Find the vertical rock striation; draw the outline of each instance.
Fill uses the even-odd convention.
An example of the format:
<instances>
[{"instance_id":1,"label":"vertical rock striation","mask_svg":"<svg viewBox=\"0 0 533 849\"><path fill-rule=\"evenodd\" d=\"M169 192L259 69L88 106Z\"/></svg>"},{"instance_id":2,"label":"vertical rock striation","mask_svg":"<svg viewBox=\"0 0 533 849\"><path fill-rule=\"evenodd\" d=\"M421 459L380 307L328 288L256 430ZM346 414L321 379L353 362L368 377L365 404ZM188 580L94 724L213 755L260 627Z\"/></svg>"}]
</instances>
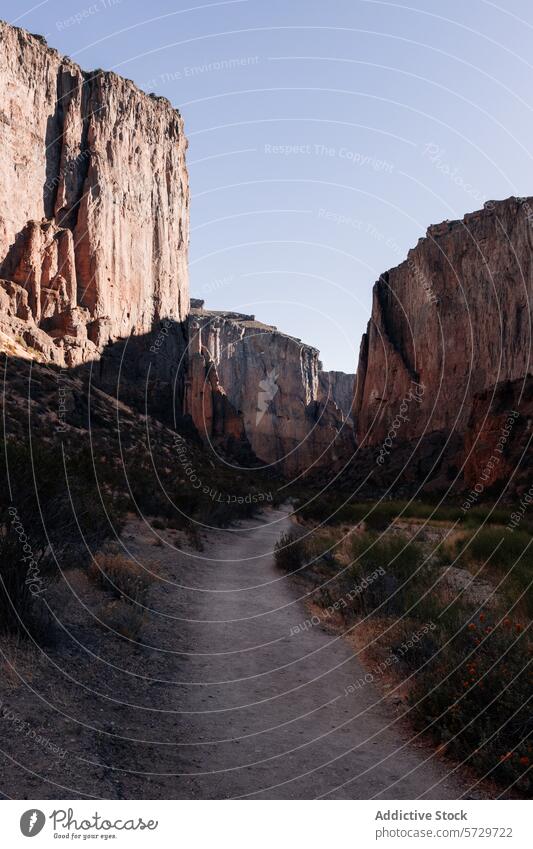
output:
<instances>
[{"instance_id":1,"label":"vertical rock striation","mask_svg":"<svg viewBox=\"0 0 533 849\"><path fill-rule=\"evenodd\" d=\"M287 475L311 472L324 466L332 469L346 461L354 449L352 429L333 400L326 401L320 397L318 351L295 338L279 332L276 328L256 321L254 316L228 312L206 311L202 302L193 301L189 326L191 373L198 358L208 367L204 374L216 375L217 386L241 418L247 439L255 455L267 465ZM210 435L217 426L217 419L212 417L211 386L206 376L201 391L199 385L189 388L187 411L191 414L199 431ZM232 427L236 427L235 420L231 417ZM203 372L200 364L198 374Z\"/></svg>"},{"instance_id":2,"label":"vertical rock striation","mask_svg":"<svg viewBox=\"0 0 533 849\"><path fill-rule=\"evenodd\" d=\"M334 402L343 414L345 418L351 419L354 399L355 383L355 374L349 374L339 371L326 371L320 370L318 375L319 379L319 397L322 402L330 400Z\"/></svg>"},{"instance_id":3,"label":"vertical rock striation","mask_svg":"<svg viewBox=\"0 0 533 849\"><path fill-rule=\"evenodd\" d=\"M437 432L447 434L466 432L474 396L504 380L515 380L531 372L533 273L533 199L511 198L504 201L487 203L484 209L467 215L460 221L449 221L431 227L402 264L382 275L374 287L372 315L361 345L354 406L357 435L359 445L378 446L390 435L392 428L397 439L403 441L425 438ZM392 426L403 408L405 413L398 434ZM417 396L416 403L410 403L414 392Z\"/></svg>"},{"instance_id":4,"label":"vertical rock striation","mask_svg":"<svg viewBox=\"0 0 533 849\"><path fill-rule=\"evenodd\" d=\"M89 74L45 44L44 39L0 22L0 198L0 274L3 291L2 325L18 322L25 291L29 317L22 331L48 358L71 365L94 356L106 342L131 334L147 334L161 317L182 321L188 313L188 180L185 162L186 141L181 118L166 99L143 94L131 81L101 70Z\"/></svg>"},{"instance_id":5,"label":"vertical rock striation","mask_svg":"<svg viewBox=\"0 0 533 849\"><path fill-rule=\"evenodd\" d=\"M533 376L529 375L513 381L505 381L475 395L467 430L465 435L463 456L465 486L472 492L468 503L475 504L491 486L501 488L505 486L519 494L529 492L530 499L526 503L531 503L532 488L531 473L531 463L533 456L532 434L533 430Z\"/></svg>"}]
</instances>

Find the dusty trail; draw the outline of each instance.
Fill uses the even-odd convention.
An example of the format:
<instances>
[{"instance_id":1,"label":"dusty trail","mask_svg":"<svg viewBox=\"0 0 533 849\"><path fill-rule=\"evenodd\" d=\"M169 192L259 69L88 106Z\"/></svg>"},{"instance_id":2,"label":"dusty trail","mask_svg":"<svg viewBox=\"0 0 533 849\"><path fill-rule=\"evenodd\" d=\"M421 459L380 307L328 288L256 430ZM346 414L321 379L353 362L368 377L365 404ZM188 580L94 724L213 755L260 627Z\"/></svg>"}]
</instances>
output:
<instances>
[{"instance_id":1,"label":"dusty trail","mask_svg":"<svg viewBox=\"0 0 533 849\"><path fill-rule=\"evenodd\" d=\"M177 582L189 587L164 594L165 609L189 621L176 624L181 649L191 653L178 660L180 686L176 688L176 707L183 712L176 718L175 731L179 740L179 775L172 779L173 795L180 797L222 798L235 797L276 798L457 798L468 789L423 747L417 747L402 735L389 708L382 705L377 691L371 684L346 695L346 688L365 673L345 641L315 626L291 636L291 629L310 616L289 579L278 571L271 556L276 540L290 525L285 511L276 510L242 524L238 530L214 533L201 560L191 560L172 571ZM153 605L158 606L158 590L154 591Z\"/></svg>"},{"instance_id":2,"label":"dusty trail","mask_svg":"<svg viewBox=\"0 0 533 849\"><path fill-rule=\"evenodd\" d=\"M292 635L290 630L310 617L292 580L278 571L271 554L278 537L291 526L285 511L275 509L232 530L209 532L204 552L178 552L174 531L155 531L137 519L129 523L122 536L123 552L145 564L153 563L158 579L151 590L140 645L104 628L97 618L103 595L87 579L85 569L73 569L48 597L61 620L61 639L57 648L37 657L28 671L27 683L2 694L3 704L66 751L61 757L9 724L0 750L0 794L17 798L321 798L457 798L471 795L466 784L434 757L430 748L410 742L372 684L350 691L350 685L365 674L346 641L316 626Z\"/></svg>"}]
</instances>

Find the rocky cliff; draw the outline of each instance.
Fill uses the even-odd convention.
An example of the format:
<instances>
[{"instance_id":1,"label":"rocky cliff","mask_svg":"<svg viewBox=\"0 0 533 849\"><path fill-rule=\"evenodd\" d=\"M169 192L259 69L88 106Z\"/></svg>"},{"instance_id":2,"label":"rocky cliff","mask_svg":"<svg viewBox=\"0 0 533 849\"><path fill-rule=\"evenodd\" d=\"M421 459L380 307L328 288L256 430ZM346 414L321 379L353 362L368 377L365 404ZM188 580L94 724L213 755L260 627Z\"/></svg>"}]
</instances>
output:
<instances>
[{"instance_id":1,"label":"rocky cliff","mask_svg":"<svg viewBox=\"0 0 533 849\"><path fill-rule=\"evenodd\" d=\"M334 465L353 447L352 429L337 405L349 410L346 387L336 375L319 379L318 351L243 314L194 312L191 322L185 321L189 311L187 262L189 193L185 157L186 143L181 118L166 99L144 94L132 82L102 71L87 73L47 45L43 39L0 22L0 199L0 330L35 358L71 367L87 363L92 381L130 406L143 409L174 426L187 427L191 418L202 440L216 450L229 448L242 460L263 464L291 474L322 464Z\"/></svg>"},{"instance_id":2,"label":"rocky cliff","mask_svg":"<svg viewBox=\"0 0 533 849\"><path fill-rule=\"evenodd\" d=\"M469 491L465 504L472 505L493 489L508 489L519 494L529 492L529 504L533 493L531 475L531 462L533 455L533 375L513 381L504 381L475 396L465 436L463 453L465 488Z\"/></svg>"},{"instance_id":3,"label":"rocky cliff","mask_svg":"<svg viewBox=\"0 0 533 849\"><path fill-rule=\"evenodd\" d=\"M28 346L42 352L47 359L72 365L96 356L107 341L133 334L149 333L160 318L183 321L188 311L188 180L185 162L186 141L181 118L166 99L144 94L130 81L102 70L88 73L47 45L43 39L0 22L0 198L0 328L12 334L18 333Z\"/></svg>"},{"instance_id":4,"label":"rocky cliff","mask_svg":"<svg viewBox=\"0 0 533 849\"><path fill-rule=\"evenodd\" d=\"M354 399L355 383L355 374L350 374L339 371L327 371L319 370L319 397L321 401L325 402L329 400L333 401L341 411L345 418L351 418Z\"/></svg>"},{"instance_id":5,"label":"rocky cliff","mask_svg":"<svg viewBox=\"0 0 533 849\"><path fill-rule=\"evenodd\" d=\"M332 399L321 399L318 351L297 339L259 322L252 315L204 310L202 302L193 301L189 321L190 363L186 410L190 413L199 431L208 439L220 429L219 419L213 413L213 401L221 391L226 399L223 409L230 433L236 437L239 426L235 414L241 422L247 439L256 456L266 465L287 475L307 473L323 466L333 469L351 457L354 448L352 428Z\"/></svg>"},{"instance_id":6,"label":"rocky cliff","mask_svg":"<svg viewBox=\"0 0 533 849\"><path fill-rule=\"evenodd\" d=\"M372 315L361 346L354 406L358 442L362 446L387 446L384 465L397 444L430 438L432 434L464 434L468 427L474 396L505 380L516 380L531 372L531 302L533 295L533 199L512 198L504 201L487 203L483 210L429 228L426 235L409 254L406 261L382 275L374 287Z\"/></svg>"}]
</instances>

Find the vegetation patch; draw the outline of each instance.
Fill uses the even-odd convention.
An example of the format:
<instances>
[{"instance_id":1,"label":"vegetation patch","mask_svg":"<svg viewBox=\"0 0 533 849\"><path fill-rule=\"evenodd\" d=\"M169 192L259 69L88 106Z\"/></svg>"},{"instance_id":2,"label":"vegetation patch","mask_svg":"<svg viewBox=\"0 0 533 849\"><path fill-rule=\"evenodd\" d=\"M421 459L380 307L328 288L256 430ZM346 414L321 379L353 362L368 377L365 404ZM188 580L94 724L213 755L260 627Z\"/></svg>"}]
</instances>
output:
<instances>
[{"instance_id":1,"label":"vegetation patch","mask_svg":"<svg viewBox=\"0 0 533 849\"><path fill-rule=\"evenodd\" d=\"M531 698L533 694L532 645L530 634L532 612L533 539L527 527L512 531L502 523L509 513L479 507L455 526L461 508L438 508L390 501L387 505L355 504L343 506L332 521L332 502L297 510L298 530L281 539L276 549L276 562L286 572L298 571L298 578L311 584L313 617L322 622L324 606L341 616L341 627L365 662L367 673L357 687L374 681L399 696L405 712L418 730L429 735L439 750L471 766L481 778L487 777L528 798L533 790L531 767L533 755ZM442 523L447 515L451 532L415 537L394 518L417 514L414 519L427 518L431 508ZM366 518L372 512L383 518L386 530L371 528ZM448 580L450 573L463 579L457 586ZM488 588L490 597L475 590Z\"/></svg>"}]
</instances>

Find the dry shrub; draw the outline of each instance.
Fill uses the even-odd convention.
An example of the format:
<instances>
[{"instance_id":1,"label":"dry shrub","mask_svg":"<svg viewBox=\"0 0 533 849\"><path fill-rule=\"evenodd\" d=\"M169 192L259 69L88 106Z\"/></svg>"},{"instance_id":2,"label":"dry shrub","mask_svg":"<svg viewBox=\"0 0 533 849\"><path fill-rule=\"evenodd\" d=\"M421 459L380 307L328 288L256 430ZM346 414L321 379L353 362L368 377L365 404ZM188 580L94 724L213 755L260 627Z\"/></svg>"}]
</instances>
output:
<instances>
[{"instance_id":1,"label":"dry shrub","mask_svg":"<svg viewBox=\"0 0 533 849\"><path fill-rule=\"evenodd\" d=\"M308 552L305 540L301 538L301 533L295 530L291 530L281 536L275 546L274 554L276 565L284 571L291 572L299 570L308 560Z\"/></svg>"},{"instance_id":2,"label":"dry shrub","mask_svg":"<svg viewBox=\"0 0 533 849\"><path fill-rule=\"evenodd\" d=\"M155 579L150 566L143 567L121 554L113 554L99 553L89 568L88 573L89 577L96 585L105 590L113 592L115 596L135 604L144 601L148 591Z\"/></svg>"},{"instance_id":3,"label":"dry shrub","mask_svg":"<svg viewBox=\"0 0 533 849\"><path fill-rule=\"evenodd\" d=\"M119 600L113 600L102 608L99 615L100 620L112 630L124 637L136 641L144 623L144 612L141 607Z\"/></svg>"}]
</instances>

